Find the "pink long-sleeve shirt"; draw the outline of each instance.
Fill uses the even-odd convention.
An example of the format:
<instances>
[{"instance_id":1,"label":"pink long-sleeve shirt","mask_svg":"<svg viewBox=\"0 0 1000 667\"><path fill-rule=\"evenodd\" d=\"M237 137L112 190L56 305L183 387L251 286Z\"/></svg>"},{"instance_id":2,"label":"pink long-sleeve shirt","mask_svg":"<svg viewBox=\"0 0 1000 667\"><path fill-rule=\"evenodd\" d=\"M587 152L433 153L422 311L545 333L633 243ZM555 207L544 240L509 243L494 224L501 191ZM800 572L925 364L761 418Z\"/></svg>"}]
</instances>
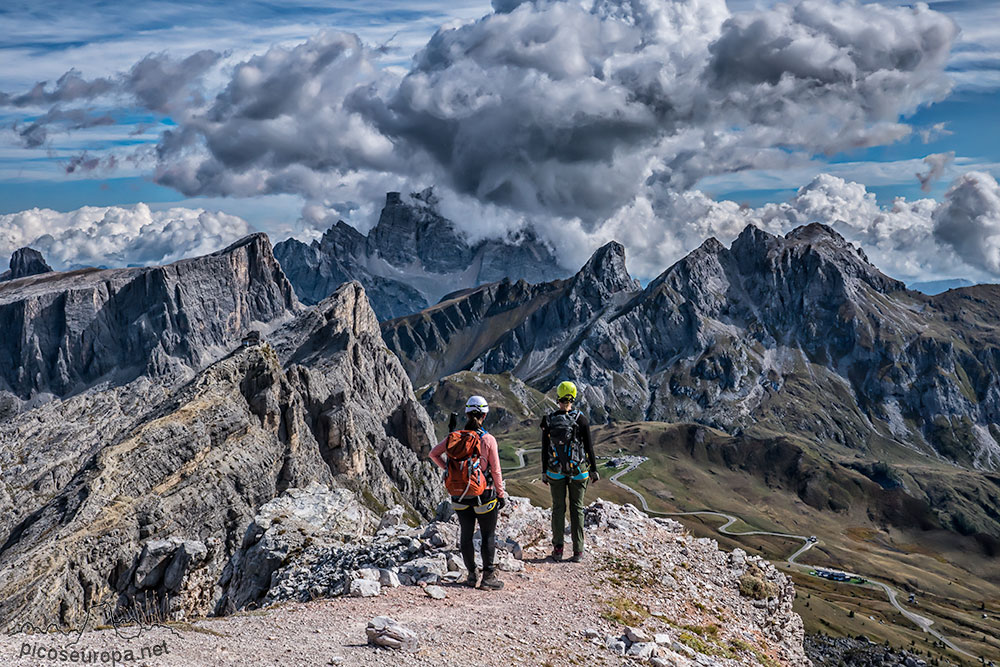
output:
<instances>
[{"instance_id":1,"label":"pink long-sleeve shirt","mask_svg":"<svg viewBox=\"0 0 1000 667\"><path fill-rule=\"evenodd\" d=\"M505 489L500 464L498 450L498 444L494 436L488 433L481 435L481 469L485 472L489 472L492 477L494 487L498 497L505 497ZM445 455L447 437L431 450L430 457L441 469L447 469L447 460Z\"/></svg>"}]
</instances>

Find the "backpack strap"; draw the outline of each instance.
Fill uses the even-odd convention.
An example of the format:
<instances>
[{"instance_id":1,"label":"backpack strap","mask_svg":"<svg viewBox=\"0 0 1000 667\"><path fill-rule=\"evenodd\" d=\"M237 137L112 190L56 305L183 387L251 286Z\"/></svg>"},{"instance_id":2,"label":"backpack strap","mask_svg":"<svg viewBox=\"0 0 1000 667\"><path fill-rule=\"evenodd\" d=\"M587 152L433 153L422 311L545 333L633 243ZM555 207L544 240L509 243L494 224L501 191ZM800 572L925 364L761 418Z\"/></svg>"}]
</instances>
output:
<instances>
[{"instance_id":1,"label":"backpack strap","mask_svg":"<svg viewBox=\"0 0 1000 667\"><path fill-rule=\"evenodd\" d=\"M488 488L494 488L494 483L492 472L488 466L483 471ZM483 454L483 447L485 446L485 442L483 436L490 433L484 428L480 426L477 431L480 438L480 458Z\"/></svg>"}]
</instances>

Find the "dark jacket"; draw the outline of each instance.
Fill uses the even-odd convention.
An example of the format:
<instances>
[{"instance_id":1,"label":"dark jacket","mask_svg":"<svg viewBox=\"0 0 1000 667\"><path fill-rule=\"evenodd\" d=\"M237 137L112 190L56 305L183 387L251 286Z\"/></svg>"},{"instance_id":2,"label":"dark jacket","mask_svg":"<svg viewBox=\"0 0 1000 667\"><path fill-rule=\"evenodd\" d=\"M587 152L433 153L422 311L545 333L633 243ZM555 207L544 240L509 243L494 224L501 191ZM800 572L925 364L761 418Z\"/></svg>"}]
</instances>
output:
<instances>
[{"instance_id":1,"label":"dark jacket","mask_svg":"<svg viewBox=\"0 0 1000 667\"><path fill-rule=\"evenodd\" d=\"M590 470L596 470L597 466L592 441L589 422L588 418L581 412L576 421L577 429L577 433L583 445L586 455ZM548 423L549 415L543 417L540 425L542 432L542 468L543 474L549 470L549 462L550 444ZM556 411L551 414L554 414L562 411Z\"/></svg>"}]
</instances>

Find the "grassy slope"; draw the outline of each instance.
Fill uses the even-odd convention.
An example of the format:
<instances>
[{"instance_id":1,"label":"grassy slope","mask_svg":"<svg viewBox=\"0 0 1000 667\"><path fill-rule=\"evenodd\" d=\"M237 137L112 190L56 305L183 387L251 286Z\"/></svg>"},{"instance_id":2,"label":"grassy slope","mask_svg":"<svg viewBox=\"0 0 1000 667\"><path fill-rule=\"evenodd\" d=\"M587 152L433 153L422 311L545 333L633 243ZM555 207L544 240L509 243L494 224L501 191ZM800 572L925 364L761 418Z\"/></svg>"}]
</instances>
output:
<instances>
[{"instance_id":1,"label":"grassy slope","mask_svg":"<svg viewBox=\"0 0 1000 667\"><path fill-rule=\"evenodd\" d=\"M743 517L750 525L735 524L734 530L751 528L820 536L821 544L802 558L805 563L855 570L876 577L919 595L917 611L931 615L945 634L971 652L1000 660L1000 626L994 618L1000 617L1000 561L981 555L976 544L947 531L901 530L869 517L869 509L857 498L849 498L851 508L837 512L811 506L768 471L735 469L711 459L712 443L697 445L688 441L688 426L647 422L595 428L598 456L626 451L650 457L641 467L620 479L644 493L652 509L682 511L712 508ZM892 608L881 591L857 586L837 586L813 577L794 574L799 592L798 608L809 632L861 635L899 647L913 646L955 659L950 653L927 642L929 638ZM548 490L540 483L538 454L527 454L527 468L513 471L516 459L512 453L519 446L537 446L537 430L522 426L499 436L510 493L527 496L537 503L548 504ZM716 539L727 550L738 546L780 562L801 544L795 540L756 536L735 539L716 532L721 519L685 517L681 520L696 534ZM613 470L602 469L604 479L588 491L588 501L600 496L620 502L635 502L631 495L605 481ZM984 604L990 620L981 619L980 604ZM716 434L718 441L732 440L723 434Z\"/></svg>"}]
</instances>

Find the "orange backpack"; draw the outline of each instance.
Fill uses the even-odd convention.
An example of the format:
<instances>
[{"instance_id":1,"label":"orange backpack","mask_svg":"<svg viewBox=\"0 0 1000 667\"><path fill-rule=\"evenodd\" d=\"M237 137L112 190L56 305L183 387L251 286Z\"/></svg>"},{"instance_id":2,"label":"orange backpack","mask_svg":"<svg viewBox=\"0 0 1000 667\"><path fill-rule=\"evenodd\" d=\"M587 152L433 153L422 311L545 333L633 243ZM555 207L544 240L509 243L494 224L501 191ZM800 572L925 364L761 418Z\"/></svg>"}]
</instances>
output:
<instances>
[{"instance_id":1,"label":"orange backpack","mask_svg":"<svg viewBox=\"0 0 1000 667\"><path fill-rule=\"evenodd\" d=\"M467 497L478 497L487 490L487 481L480 464L482 441L478 432L467 430L459 430L449 433L446 441L447 469L445 477L445 486L448 493L452 496L461 500Z\"/></svg>"}]
</instances>

